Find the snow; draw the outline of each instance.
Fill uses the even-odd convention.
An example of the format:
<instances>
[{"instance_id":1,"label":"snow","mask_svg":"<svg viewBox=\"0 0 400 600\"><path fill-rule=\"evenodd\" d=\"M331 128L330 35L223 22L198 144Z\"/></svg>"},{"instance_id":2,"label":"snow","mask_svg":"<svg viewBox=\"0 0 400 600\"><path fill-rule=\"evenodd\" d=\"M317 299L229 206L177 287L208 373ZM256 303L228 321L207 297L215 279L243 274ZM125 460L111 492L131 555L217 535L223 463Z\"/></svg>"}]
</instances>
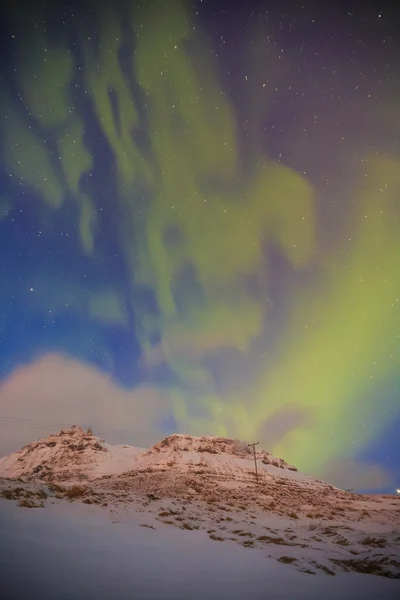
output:
<instances>
[{"instance_id":1,"label":"snow","mask_svg":"<svg viewBox=\"0 0 400 600\"><path fill-rule=\"evenodd\" d=\"M74 426L24 446L21 450L0 459L0 477L17 478L23 476L34 476L42 480L51 478L71 481L83 479L90 479L107 474L119 474L131 468L135 456L145 449L125 445L111 446L90 432L85 432L82 428Z\"/></svg>"},{"instance_id":2,"label":"snow","mask_svg":"<svg viewBox=\"0 0 400 600\"><path fill-rule=\"evenodd\" d=\"M24 510L13 503L0 498L0 537L7 552L2 552L0 560L0 579L2 583L2 597L6 600L26 600L36 596L41 599L74 600L78 598L105 600L114 597L122 600L136 598L150 600L219 600L224 599L281 600L291 598L298 600L331 600L341 598L348 600L372 600L376 598L394 599L399 597L400 591L399 581L347 572L333 578L322 574L310 575L294 571L291 567L266 557L262 552L242 547L232 542L222 544L211 541L203 531L180 531L139 515L129 515L115 523L112 515L97 507L62 501L51 504L44 509ZM143 525L155 525L155 530Z\"/></svg>"},{"instance_id":3,"label":"snow","mask_svg":"<svg viewBox=\"0 0 400 600\"><path fill-rule=\"evenodd\" d=\"M133 465L135 457L144 451L146 449L124 445L115 445L113 446L106 443L103 445L107 451L106 458L104 462L94 465L87 473L90 479L106 474L120 474L129 470Z\"/></svg>"},{"instance_id":4,"label":"snow","mask_svg":"<svg viewBox=\"0 0 400 600\"><path fill-rule=\"evenodd\" d=\"M2 561L5 572L11 555L17 564L25 565L29 551L35 564L32 576L41 598L51 597L50 588L71 572L82 587L76 594L67 588L58 598L107 597L106 591L116 597L181 598L240 598L316 598L324 589L324 597L360 598L374 598L377 589L400 592L400 497L352 494L298 472L284 461L263 451L257 453L259 480L255 482L254 457L244 444L232 439L178 435L169 436L148 450L126 446L111 446L90 432L74 427L27 445L18 452L0 460L0 474L5 473L8 479L0 479L0 507L2 511L0 532L12 550ZM22 587L13 597L25 597ZM301 597L298 586L305 592Z\"/></svg>"}]
</instances>

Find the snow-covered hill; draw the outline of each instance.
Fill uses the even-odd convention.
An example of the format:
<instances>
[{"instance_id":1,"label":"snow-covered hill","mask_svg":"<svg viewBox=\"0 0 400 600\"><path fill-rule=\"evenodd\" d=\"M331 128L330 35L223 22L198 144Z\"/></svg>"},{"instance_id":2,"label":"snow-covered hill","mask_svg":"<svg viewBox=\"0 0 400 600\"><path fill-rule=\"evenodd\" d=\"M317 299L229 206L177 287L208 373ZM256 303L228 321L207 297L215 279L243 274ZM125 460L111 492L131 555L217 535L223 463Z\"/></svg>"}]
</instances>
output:
<instances>
[{"instance_id":1,"label":"snow-covered hill","mask_svg":"<svg viewBox=\"0 0 400 600\"><path fill-rule=\"evenodd\" d=\"M267 556L306 574L321 573L332 576L347 570L400 579L400 499L394 496L364 495L350 493L301 473L284 461L261 450L256 453L258 480L255 475L254 456L248 445L232 439L217 437L194 437L182 434L169 436L148 450L124 446L111 447L98 437L74 427L29 445L0 461L0 476L9 477L0 481L0 496L26 507L43 507L47 504L75 501L98 506L112 514L113 522L126 522L132 518L144 520L141 525L155 529L171 526L184 532L202 530L215 542L233 541L247 548L259 549Z\"/></svg>"},{"instance_id":2,"label":"snow-covered hill","mask_svg":"<svg viewBox=\"0 0 400 600\"><path fill-rule=\"evenodd\" d=\"M0 477L16 478L20 477L31 478L46 481L71 481L92 479L105 475L114 475L133 470L140 471L144 469L158 471L173 466L189 473L199 465L203 469L212 469L220 480L253 480L255 475L254 457L248 445L233 439L207 436L195 437L183 434L176 434L169 436L147 450L127 445L113 446L106 443L90 430L84 431L81 427L73 426L24 446L21 450L0 459ZM286 470L297 471L295 467L289 465L283 460L262 451L257 453L257 459L262 466L267 465Z\"/></svg>"},{"instance_id":3,"label":"snow-covered hill","mask_svg":"<svg viewBox=\"0 0 400 600\"><path fill-rule=\"evenodd\" d=\"M0 477L15 478L32 478L44 481L66 481L73 482L81 480L93 479L103 474L120 473L131 468L134 456L144 450L130 446L111 446L92 433L90 429L85 432L81 427L73 426L24 446L20 451L11 454L0 459Z\"/></svg>"}]
</instances>

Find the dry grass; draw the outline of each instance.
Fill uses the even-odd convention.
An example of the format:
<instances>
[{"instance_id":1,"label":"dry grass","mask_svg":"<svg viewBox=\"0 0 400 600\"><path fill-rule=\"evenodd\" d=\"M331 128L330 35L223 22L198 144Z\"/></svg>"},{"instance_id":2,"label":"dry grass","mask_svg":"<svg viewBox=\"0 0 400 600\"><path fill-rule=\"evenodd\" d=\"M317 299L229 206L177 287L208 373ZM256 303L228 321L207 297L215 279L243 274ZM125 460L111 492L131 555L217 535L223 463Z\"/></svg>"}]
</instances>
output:
<instances>
[{"instance_id":1,"label":"dry grass","mask_svg":"<svg viewBox=\"0 0 400 600\"><path fill-rule=\"evenodd\" d=\"M350 544L349 540L341 536L338 539L334 540L336 544L340 545L341 546L349 546Z\"/></svg>"},{"instance_id":2,"label":"dry grass","mask_svg":"<svg viewBox=\"0 0 400 600\"><path fill-rule=\"evenodd\" d=\"M17 493L16 490L12 490L8 489L7 490L3 490L0 494L0 496L8 500L16 500L21 497L21 494Z\"/></svg>"},{"instance_id":3,"label":"dry grass","mask_svg":"<svg viewBox=\"0 0 400 600\"><path fill-rule=\"evenodd\" d=\"M48 496L48 495L43 489L39 489L34 495L38 498L43 500L47 498Z\"/></svg>"},{"instance_id":4,"label":"dry grass","mask_svg":"<svg viewBox=\"0 0 400 600\"><path fill-rule=\"evenodd\" d=\"M283 556L279 558L278 557L278 561L285 564L290 564L296 561L297 559L294 557L287 556Z\"/></svg>"},{"instance_id":5,"label":"dry grass","mask_svg":"<svg viewBox=\"0 0 400 600\"><path fill-rule=\"evenodd\" d=\"M212 504L217 502L219 500L214 496L210 496L212 497L207 498L206 502L208 503L206 504Z\"/></svg>"},{"instance_id":6,"label":"dry grass","mask_svg":"<svg viewBox=\"0 0 400 600\"><path fill-rule=\"evenodd\" d=\"M43 489L38 489L37 491L33 491L25 490L21 487L15 487L17 488L3 490L0 494L0 496L6 499L11 500L19 500L19 506L29 508L39 507L43 507L44 505L42 501L49 497Z\"/></svg>"},{"instance_id":7,"label":"dry grass","mask_svg":"<svg viewBox=\"0 0 400 600\"><path fill-rule=\"evenodd\" d=\"M337 535L337 531L333 528L331 526L327 526L329 527L325 527L322 531L321 529L321 535L332 536Z\"/></svg>"},{"instance_id":8,"label":"dry grass","mask_svg":"<svg viewBox=\"0 0 400 600\"><path fill-rule=\"evenodd\" d=\"M66 490L67 489L63 486L56 483L50 483L48 486L49 489L55 493L64 493Z\"/></svg>"},{"instance_id":9,"label":"dry grass","mask_svg":"<svg viewBox=\"0 0 400 600\"><path fill-rule=\"evenodd\" d=\"M383 537L378 538L370 537L366 537L365 539L361 541L362 545L374 547L381 548L385 547L387 544L387 539Z\"/></svg>"},{"instance_id":10,"label":"dry grass","mask_svg":"<svg viewBox=\"0 0 400 600\"><path fill-rule=\"evenodd\" d=\"M331 559L333 563L342 567L347 571L382 576L395 579L400 579L400 563L389 557L382 556L380 557L375 557L360 559ZM395 572L390 568L395 567Z\"/></svg>"},{"instance_id":11,"label":"dry grass","mask_svg":"<svg viewBox=\"0 0 400 600\"><path fill-rule=\"evenodd\" d=\"M258 540L267 542L267 543L279 545L294 545L289 543L283 538L279 537L273 537L265 535L262 535L257 538Z\"/></svg>"},{"instance_id":12,"label":"dry grass","mask_svg":"<svg viewBox=\"0 0 400 600\"><path fill-rule=\"evenodd\" d=\"M318 563L314 561L310 561L312 562L310 563L318 569L321 570L325 573L329 575L334 576L337 574L326 566Z\"/></svg>"},{"instance_id":13,"label":"dry grass","mask_svg":"<svg viewBox=\"0 0 400 600\"><path fill-rule=\"evenodd\" d=\"M66 489L64 493L65 497L69 498L70 500L81 497L87 492L91 490L85 486L74 485L71 487Z\"/></svg>"},{"instance_id":14,"label":"dry grass","mask_svg":"<svg viewBox=\"0 0 400 600\"><path fill-rule=\"evenodd\" d=\"M26 497L20 500L18 504L20 507L31 508L43 508L44 504L40 501L39 503L32 498Z\"/></svg>"}]
</instances>

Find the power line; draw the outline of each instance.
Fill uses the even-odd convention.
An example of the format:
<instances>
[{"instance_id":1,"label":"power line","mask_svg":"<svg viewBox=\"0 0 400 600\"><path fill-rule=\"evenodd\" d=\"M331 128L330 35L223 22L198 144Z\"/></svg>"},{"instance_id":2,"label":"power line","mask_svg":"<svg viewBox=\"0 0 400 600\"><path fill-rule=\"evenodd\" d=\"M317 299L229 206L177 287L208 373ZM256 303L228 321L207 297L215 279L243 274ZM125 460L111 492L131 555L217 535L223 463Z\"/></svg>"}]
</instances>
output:
<instances>
[{"instance_id":1,"label":"power line","mask_svg":"<svg viewBox=\"0 0 400 600\"><path fill-rule=\"evenodd\" d=\"M48 421L33 419L14 417L4 415L0 415L0 425L17 425L22 427L26 427L42 429L47 429L51 427L62 429L69 429L72 425L53 421ZM115 435L136 436L143 432L98 426L97 429L102 432L111 433ZM96 429L96 425L83 424L82 429L89 427Z\"/></svg>"}]
</instances>

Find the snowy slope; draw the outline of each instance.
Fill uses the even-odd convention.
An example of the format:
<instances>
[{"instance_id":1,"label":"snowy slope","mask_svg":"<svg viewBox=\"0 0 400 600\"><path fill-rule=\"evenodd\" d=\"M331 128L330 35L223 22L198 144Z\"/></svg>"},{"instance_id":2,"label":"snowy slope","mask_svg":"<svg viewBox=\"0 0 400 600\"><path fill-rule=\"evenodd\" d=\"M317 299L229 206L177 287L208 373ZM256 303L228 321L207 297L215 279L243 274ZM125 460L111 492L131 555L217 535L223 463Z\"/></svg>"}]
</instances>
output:
<instances>
[{"instance_id":1,"label":"snowy slope","mask_svg":"<svg viewBox=\"0 0 400 600\"><path fill-rule=\"evenodd\" d=\"M85 432L82 428L74 426L27 445L17 452L0 459L0 477L15 478L23 477L27 478L31 477L47 481L72 481L90 479L108 473L120 473L129 469L135 455L143 451L143 449L130 446L110 446L89 431Z\"/></svg>"},{"instance_id":2,"label":"snowy slope","mask_svg":"<svg viewBox=\"0 0 400 600\"><path fill-rule=\"evenodd\" d=\"M231 541L221 543L211 540L205 531L186 531L163 524L139 514L123 519L97 507L59 501L40 510L23 510L13 503L0 499L0 537L7 549L0 562L1 597L7 600L30 600L35 597L44 600L109 600L114 597L120 600L245 600L338 600L395 600L399 598L400 582L386 578L366 576L358 573L342 573L334 577L328 576L322 572L312 575L293 570L292 566L268 557L263 552L246 548ZM281 546L281 555L287 554L287 550Z\"/></svg>"},{"instance_id":3,"label":"snowy slope","mask_svg":"<svg viewBox=\"0 0 400 600\"><path fill-rule=\"evenodd\" d=\"M184 434L174 434L166 438L149 449L134 456L130 470L117 476L105 476L97 480L96 485L112 489L120 489L124 487L132 491L156 493L168 497L209 500L209 496L215 496L220 501L236 497L247 504L264 506L272 501L271 493L279 500L279 509L284 512L294 507L299 508L299 498L307 510L307 502L327 504L329 497L347 497L346 492L299 472L296 468L262 450L256 453L258 482L256 478L254 456L248 445L233 439L207 436L201 437L194 437Z\"/></svg>"},{"instance_id":4,"label":"snowy slope","mask_svg":"<svg viewBox=\"0 0 400 600\"><path fill-rule=\"evenodd\" d=\"M25 507L47 507L55 503L77 502L89 505L95 510L101 509L110 515L114 523L128 524L132 519L142 518L141 525L157 531L167 526L186 535L205 535L213 542L224 545L233 543L261 552L265 558L272 559L308 576L319 574L330 577L350 571L400 580L400 498L393 496L370 496L350 493L301 473L283 461L261 450L256 454L259 478L255 478L254 457L248 446L236 440L224 438L171 435L144 452L137 448L107 446L103 441L77 427L29 445L1 461L7 477L23 477L19 480L0 479L0 497L15 501ZM79 478L87 480L84 484L76 485Z\"/></svg>"}]
</instances>

